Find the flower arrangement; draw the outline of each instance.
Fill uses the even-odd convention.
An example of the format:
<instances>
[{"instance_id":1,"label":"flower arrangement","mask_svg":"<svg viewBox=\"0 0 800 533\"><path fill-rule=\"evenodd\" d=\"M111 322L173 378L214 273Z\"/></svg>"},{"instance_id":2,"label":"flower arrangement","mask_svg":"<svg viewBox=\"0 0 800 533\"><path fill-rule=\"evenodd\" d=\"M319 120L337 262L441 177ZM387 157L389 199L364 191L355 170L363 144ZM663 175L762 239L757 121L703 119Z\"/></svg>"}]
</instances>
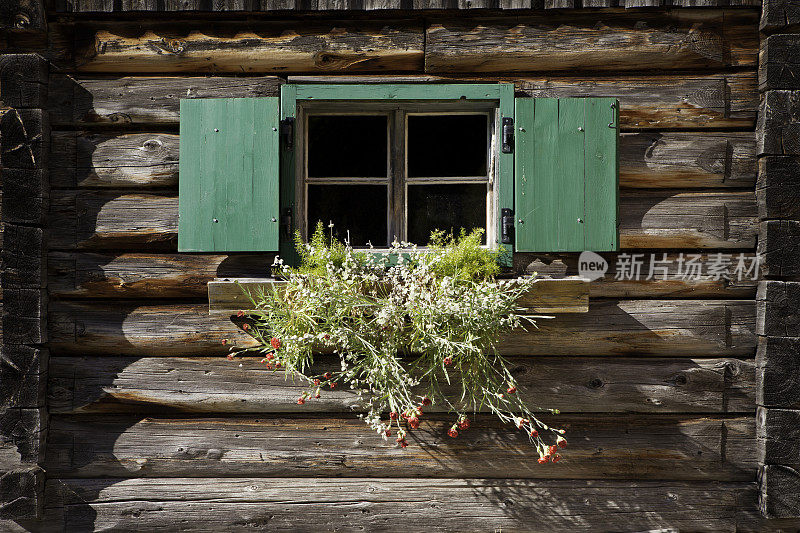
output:
<instances>
[{"instance_id":1,"label":"flower arrangement","mask_svg":"<svg viewBox=\"0 0 800 533\"><path fill-rule=\"evenodd\" d=\"M356 250L326 234L320 223L308 244L296 239L301 266L289 269L279 258L274 265L286 282L248 295L255 309L247 312L252 326L247 330L260 344L255 348L233 349L229 359L242 352L258 351L268 369L283 369L306 384L306 391L295 401L302 405L322 395L324 390L346 386L357 392L364 408L363 420L385 439L394 438L400 447L408 446L407 433L419 427L421 417L431 405L446 409L455 419L447 434L454 438L470 427L469 414L487 410L526 434L539 453L539 463L560 460L557 449L566 445L562 429L552 428L536 417L535 411L559 411L529 408L518 393L518 384L494 346L501 334L526 322L535 325L533 316L518 314L515 300L532 286L532 279L497 280L499 252L482 247L480 230L456 238L435 231L429 247L423 251L407 243L394 243L387 252ZM322 351L338 355L342 370L318 375L311 371L315 355Z\"/></svg>"}]
</instances>

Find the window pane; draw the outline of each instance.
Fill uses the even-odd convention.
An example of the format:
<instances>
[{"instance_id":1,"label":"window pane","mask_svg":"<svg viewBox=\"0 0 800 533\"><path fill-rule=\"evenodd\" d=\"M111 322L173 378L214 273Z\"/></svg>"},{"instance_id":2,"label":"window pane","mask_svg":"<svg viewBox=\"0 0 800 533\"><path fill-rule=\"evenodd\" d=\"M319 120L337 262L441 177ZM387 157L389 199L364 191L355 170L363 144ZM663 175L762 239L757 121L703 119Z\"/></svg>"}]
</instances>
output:
<instances>
[{"instance_id":1,"label":"window pane","mask_svg":"<svg viewBox=\"0 0 800 533\"><path fill-rule=\"evenodd\" d=\"M383 185L308 185L308 215L307 219L309 234L313 232L318 220L326 225L332 221L334 225L334 235L341 240L345 240L349 235L351 246L366 246L369 241L375 246L387 246L387 187Z\"/></svg>"},{"instance_id":2,"label":"window pane","mask_svg":"<svg viewBox=\"0 0 800 533\"><path fill-rule=\"evenodd\" d=\"M311 115L308 122L308 177L387 177L387 116L317 116Z\"/></svg>"},{"instance_id":3,"label":"window pane","mask_svg":"<svg viewBox=\"0 0 800 533\"><path fill-rule=\"evenodd\" d=\"M469 231L475 228L486 228L486 206L487 184L450 184L446 185L409 185L407 201L408 240L419 245L428 244L431 232L435 230L443 230L457 234L463 228Z\"/></svg>"},{"instance_id":4,"label":"window pane","mask_svg":"<svg viewBox=\"0 0 800 533\"><path fill-rule=\"evenodd\" d=\"M488 115L408 115L408 177L437 177L488 176Z\"/></svg>"}]
</instances>

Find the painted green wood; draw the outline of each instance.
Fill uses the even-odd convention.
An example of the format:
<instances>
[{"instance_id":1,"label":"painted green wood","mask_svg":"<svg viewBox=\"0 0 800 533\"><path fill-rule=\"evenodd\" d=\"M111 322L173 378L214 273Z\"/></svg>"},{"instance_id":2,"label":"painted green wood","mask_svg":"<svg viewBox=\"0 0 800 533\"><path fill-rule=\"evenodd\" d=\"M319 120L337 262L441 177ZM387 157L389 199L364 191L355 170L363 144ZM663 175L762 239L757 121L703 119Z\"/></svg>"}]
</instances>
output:
<instances>
[{"instance_id":1,"label":"painted green wood","mask_svg":"<svg viewBox=\"0 0 800 533\"><path fill-rule=\"evenodd\" d=\"M295 135L290 149L285 142L281 144L280 150L281 168L280 180L281 184L280 191L280 211L282 216L291 213L290 225L286 227L282 218L279 243L279 255L288 265L297 265L299 261L294 245L294 235L297 216L295 199L296 189L296 171L295 148L297 144L297 124L293 131ZM295 119L297 111L297 85L285 84L281 86L280 119Z\"/></svg>"},{"instance_id":2,"label":"painted green wood","mask_svg":"<svg viewBox=\"0 0 800 533\"><path fill-rule=\"evenodd\" d=\"M237 251L273 251L278 249L279 223L279 98L187 99L180 102L179 219L178 250L186 252Z\"/></svg>"},{"instance_id":3,"label":"painted green wood","mask_svg":"<svg viewBox=\"0 0 800 533\"><path fill-rule=\"evenodd\" d=\"M511 267L512 263L513 244L500 244L501 226L501 213L503 208L514 209L514 153L504 154L501 149L503 135L497 134L495 150L498 160L496 187L497 206L496 211L496 233L498 246L509 253L500 256L500 266ZM514 118L515 114L514 83L500 83L499 120L497 120L497 130L502 133L502 118Z\"/></svg>"},{"instance_id":4,"label":"painted green wood","mask_svg":"<svg viewBox=\"0 0 800 533\"><path fill-rule=\"evenodd\" d=\"M619 104L615 98L590 98L585 101L585 122L586 126L585 147L585 211L584 246L586 250L603 251L616 251L619 247L618 208L618 179L619 171L618 150L619 128L618 114Z\"/></svg>"},{"instance_id":5,"label":"painted green wood","mask_svg":"<svg viewBox=\"0 0 800 533\"><path fill-rule=\"evenodd\" d=\"M618 129L615 122L610 128L612 99L572 98L561 99L543 98L518 98L516 103L515 198L516 212L515 239L517 251L555 252L592 250L609 251L618 249L617 221L618 217L618 165L617 161Z\"/></svg>"},{"instance_id":6,"label":"painted green wood","mask_svg":"<svg viewBox=\"0 0 800 533\"><path fill-rule=\"evenodd\" d=\"M296 84L296 100L421 100L456 100L460 99L475 100L500 100L501 84L410 84Z\"/></svg>"}]
</instances>

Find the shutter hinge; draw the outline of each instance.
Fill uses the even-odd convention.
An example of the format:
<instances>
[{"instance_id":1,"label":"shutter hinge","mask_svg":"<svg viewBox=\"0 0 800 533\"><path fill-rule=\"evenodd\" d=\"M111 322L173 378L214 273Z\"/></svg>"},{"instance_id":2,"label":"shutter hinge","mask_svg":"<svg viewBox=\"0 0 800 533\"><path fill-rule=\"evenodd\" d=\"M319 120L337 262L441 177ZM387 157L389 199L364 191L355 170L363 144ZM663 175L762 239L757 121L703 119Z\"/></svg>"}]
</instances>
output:
<instances>
[{"instance_id":1,"label":"shutter hinge","mask_svg":"<svg viewBox=\"0 0 800 533\"><path fill-rule=\"evenodd\" d=\"M501 244L513 244L514 224L514 213L512 209L508 208L503 208L501 211Z\"/></svg>"},{"instance_id":2,"label":"shutter hinge","mask_svg":"<svg viewBox=\"0 0 800 533\"><path fill-rule=\"evenodd\" d=\"M284 237L288 239L292 238L292 232L293 212L291 207L285 207L282 212L280 224Z\"/></svg>"},{"instance_id":3,"label":"shutter hinge","mask_svg":"<svg viewBox=\"0 0 800 533\"><path fill-rule=\"evenodd\" d=\"M291 150L293 147L294 135L295 117L288 117L280 121L280 133L284 141L284 145L287 149Z\"/></svg>"},{"instance_id":4,"label":"shutter hinge","mask_svg":"<svg viewBox=\"0 0 800 533\"><path fill-rule=\"evenodd\" d=\"M502 145L501 149L502 153L513 153L514 145L514 119L510 117L502 117L502 132L501 139Z\"/></svg>"}]
</instances>

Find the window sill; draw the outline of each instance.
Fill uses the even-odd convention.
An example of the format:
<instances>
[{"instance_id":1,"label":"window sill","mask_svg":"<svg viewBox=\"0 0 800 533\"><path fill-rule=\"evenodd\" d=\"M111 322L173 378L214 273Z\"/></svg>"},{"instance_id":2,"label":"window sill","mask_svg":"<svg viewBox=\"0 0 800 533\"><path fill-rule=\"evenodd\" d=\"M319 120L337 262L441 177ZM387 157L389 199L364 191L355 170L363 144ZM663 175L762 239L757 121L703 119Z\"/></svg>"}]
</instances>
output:
<instances>
[{"instance_id":1,"label":"window sill","mask_svg":"<svg viewBox=\"0 0 800 533\"><path fill-rule=\"evenodd\" d=\"M588 313L589 293L589 281L579 277L567 277L558 279L546 278L537 279L534 285L519 301L520 307L532 313L543 314ZM267 278L218 278L208 283L209 314L214 315L236 314L240 309L246 311L252 308L251 303L242 290L244 288L250 291L273 284L283 284L283 281Z\"/></svg>"}]
</instances>

